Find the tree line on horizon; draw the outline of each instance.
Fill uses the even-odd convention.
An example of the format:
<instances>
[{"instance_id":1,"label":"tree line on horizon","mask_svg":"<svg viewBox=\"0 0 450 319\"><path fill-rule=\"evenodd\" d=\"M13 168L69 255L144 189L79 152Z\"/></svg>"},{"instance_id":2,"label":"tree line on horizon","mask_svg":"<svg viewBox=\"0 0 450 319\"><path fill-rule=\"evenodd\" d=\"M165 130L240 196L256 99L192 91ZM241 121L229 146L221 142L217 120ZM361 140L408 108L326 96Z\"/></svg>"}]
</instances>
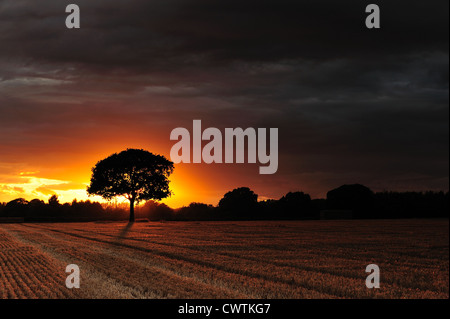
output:
<instances>
[{"instance_id":1,"label":"tree line on horizon","mask_svg":"<svg viewBox=\"0 0 450 319\"><path fill-rule=\"evenodd\" d=\"M303 192L289 192L277 200L273 199L258 201L258 196L249 187L240 187L226 193L219 202L217 206L194 202L186 206L175 209L157 201L149 200L136 208L136 217L143 220L160 221L243 220L300 220L331 219L379 219L402 218L449 218L449 193L428 191L429 192L401 192L385 191L376 193L365 186L358 184L340 186L328 192L326 199L311 199L310 195ZM24 221L33 222L96 221L105 220L118 221L128 219L128 205L102 204L98 202L74 200L70 203L61 204L55 194L49 198L47 203L39 199L28 201L22 198L15 199L7 203L0 203L0 218L5 217L23 218Z\"/></svg>"}]
</instances>

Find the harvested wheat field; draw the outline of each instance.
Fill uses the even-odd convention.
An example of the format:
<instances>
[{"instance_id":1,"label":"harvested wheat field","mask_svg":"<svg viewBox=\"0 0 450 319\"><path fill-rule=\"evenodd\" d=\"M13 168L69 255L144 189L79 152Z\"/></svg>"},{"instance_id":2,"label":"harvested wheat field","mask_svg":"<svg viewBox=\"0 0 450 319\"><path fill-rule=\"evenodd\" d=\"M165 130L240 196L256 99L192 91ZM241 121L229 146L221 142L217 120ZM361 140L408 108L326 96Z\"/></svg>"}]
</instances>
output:
<instances>
[{"instance_id":1,"label":"harvested wheat field","mask_svg":"<svg viewBox=\"0 0 450 319\"><path fill-rule=\"evenodd\" d=\"M0 224L0 298L290 298L449 298L449 220L344 220L336 221L183 222L139 222L130 226L125 223L108 223ZM380 289L368 289L365 284L366 276L365 267L370 264L377 264L380 269ZM68 289L65 284L66 276L65 269L68 264L77 264L80 269L80 288Z\"/></svg>"}]
</instances>

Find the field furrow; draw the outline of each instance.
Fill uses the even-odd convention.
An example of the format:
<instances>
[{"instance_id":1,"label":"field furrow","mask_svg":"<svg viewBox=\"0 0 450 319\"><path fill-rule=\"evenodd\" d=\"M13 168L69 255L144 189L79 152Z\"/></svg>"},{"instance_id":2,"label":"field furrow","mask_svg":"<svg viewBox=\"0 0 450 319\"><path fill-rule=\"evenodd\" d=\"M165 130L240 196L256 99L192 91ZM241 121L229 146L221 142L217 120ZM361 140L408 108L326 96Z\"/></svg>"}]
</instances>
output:
<instances>
[{"instance_id":1,"label":"field furrow","mask_svg":"<svg viewBox=\"0 0 450 319\"><path fill-rule=\"evenodd\" d=\"M130 225L123 223L23 224L0 225L0 298L7 298L391 298L449 298L448 220L382 220L377 221L231 222L195 222L137 223ZM65 265L71 263L79 265L82 273L82 288L69 290L65 286ZM381 268L381 289L367 289L365 267L373 262Z\"/></svg>"}]
</instances>

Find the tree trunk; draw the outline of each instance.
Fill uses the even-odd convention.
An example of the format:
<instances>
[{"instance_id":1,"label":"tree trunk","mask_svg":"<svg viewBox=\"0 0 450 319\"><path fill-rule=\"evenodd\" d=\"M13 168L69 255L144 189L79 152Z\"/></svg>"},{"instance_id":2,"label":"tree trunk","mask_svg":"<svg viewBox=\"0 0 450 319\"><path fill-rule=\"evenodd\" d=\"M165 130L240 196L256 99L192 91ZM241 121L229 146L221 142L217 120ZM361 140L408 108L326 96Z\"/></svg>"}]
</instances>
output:
<instances>
[{"instance_id":1,"label":"tree trunk","mask_svg":"<svg viewBox=\"0 0 450 319\"><path fill-rule=\"evenodd\" d=\"M130 215L129 222L132 223L135 221L134 209L134 205L135 199L133 198L131 199L130 200Z\"/></svg>"}]
</instances>

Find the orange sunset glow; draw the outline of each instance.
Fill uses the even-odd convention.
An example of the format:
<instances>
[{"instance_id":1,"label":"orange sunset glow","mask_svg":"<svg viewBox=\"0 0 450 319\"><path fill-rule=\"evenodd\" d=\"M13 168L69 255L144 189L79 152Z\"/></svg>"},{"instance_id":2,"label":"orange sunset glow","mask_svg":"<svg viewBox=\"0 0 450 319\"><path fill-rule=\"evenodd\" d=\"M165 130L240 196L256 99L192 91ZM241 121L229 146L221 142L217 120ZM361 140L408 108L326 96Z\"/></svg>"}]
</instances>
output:
<instances>
[{"instance_id":1,"label":"orange sunset glow","mask_svg":"<svg viewBox=\"0 0 450 319\"><path fill-rule=\"evenodd\" d=\"M61 202L70 202L74 199L81 200L87 200L104 202L105 200L98 196L89 196L86 191L86 188L89 183L91 172L91 168L97 161L98 154L96 153L81 160L74 163L69 163L63 167L53 167L39 166L37 170L24 171L20 171L20 165L15 166L15 170L8 174L2 174L0 179L11 182L0 184L0 201L7 202L13 199L21 197L30 200L35 198L46 200L52 195L56 194ZM200 174L196 177L190 176L189 171L181 167L177 167L172 176L170 185L173 195L162 201L172 207L180 207L188 204L192 201L203 202L214 204L220 199L220 195L215 196L208 191L208 187L201 183ZM114 151L104 153L108 155Z\"/></svg>"},{"instance_id":2,"label":"orange sunset glow","mask_svg":"<svg viewBox=\"0 0 450 319\"><path fill-rule=\"evenodd\" d=\"M144 1L122 8L122 4L110 5L121 10L102 10L105 4L82 1L83 15L81 29L67 29L64 24L64 11L57 2L46 1L44 6L29 2L4 1L0 5L0 101L0 203L19 198L44 200L57 193L61 202L100 198L88 197L86 190L93 166L105 157L128 148L137 148L168 157L175 141L170 140L171 131L179 127L192 131L193 120L201 120L203 128L278 128L278 169L275 174L261 175L258 171L259 164L176 164L169 183L174 195L162 201L175 208L197 201L216 205L225 193L237 187L250 187L260 199L279 198L291 191L302 191L314 198L325 198L328 191L344 184L360 183L375 191L447 191L448 185L448 42L438 25L418 24L412 18L400 23L390 17L384 17L392 27L371 32L370 38L363 33L361 8L328 3L329 12L344 12L346 24L338 37L327 27L328 19L322 5L300 4L298 10L288 10L282 5L275 11L271 3L260 3L263 9L256 19L253 7L237 1L229 5L176 1L155 5ZM403 30L432 30L419 39L412 33ZM227 18L240 11L240 18L230 24ZM32 13L44 10L43 16ZM323 23L314 17L323 17Z\"/></svg>"},{"instance_id":3,"label":"orange sunset glow","mask_svg":"<svg viewBox=\"0 0 450 319\"><path fill-rule=\"evenodd\" d=\"M86 191L91 175L91 169L97 161L113 153L126 148L125 144L120 148L105 148L101 151L96 151L89 154L67 154L63 157L59 157L52 162L52 158L42 153L42 159L37 160L35 166L27 163L10 164L10 167L6 163L0 168L3 172L0 176L1 183L0 188L0 202L7 202L16 198L24 198L28 200L37 198L46 201L51 195L57 195L61 203L70 202L74 199L106 202L100 196L89 196ZM236 167L229 164L176 164L174 172L170 178L170 185L173 195L161 201L172 207L180 207L193 202L201 202L216 205L223 194L232 188L241 186L240 182L236 182L243 170L253 170L253 175L257 176L257 165ZM169 158L168 151L159 153L153 150L153 152L163 155ZM118 202L127 202L125 198L118 198ZM170 151L172 142L168 140L167 144ZM242 186L246 183L241 174ZM234 175L234 179L230 181L229 177Z\"/></svg>"}]
</instances>

